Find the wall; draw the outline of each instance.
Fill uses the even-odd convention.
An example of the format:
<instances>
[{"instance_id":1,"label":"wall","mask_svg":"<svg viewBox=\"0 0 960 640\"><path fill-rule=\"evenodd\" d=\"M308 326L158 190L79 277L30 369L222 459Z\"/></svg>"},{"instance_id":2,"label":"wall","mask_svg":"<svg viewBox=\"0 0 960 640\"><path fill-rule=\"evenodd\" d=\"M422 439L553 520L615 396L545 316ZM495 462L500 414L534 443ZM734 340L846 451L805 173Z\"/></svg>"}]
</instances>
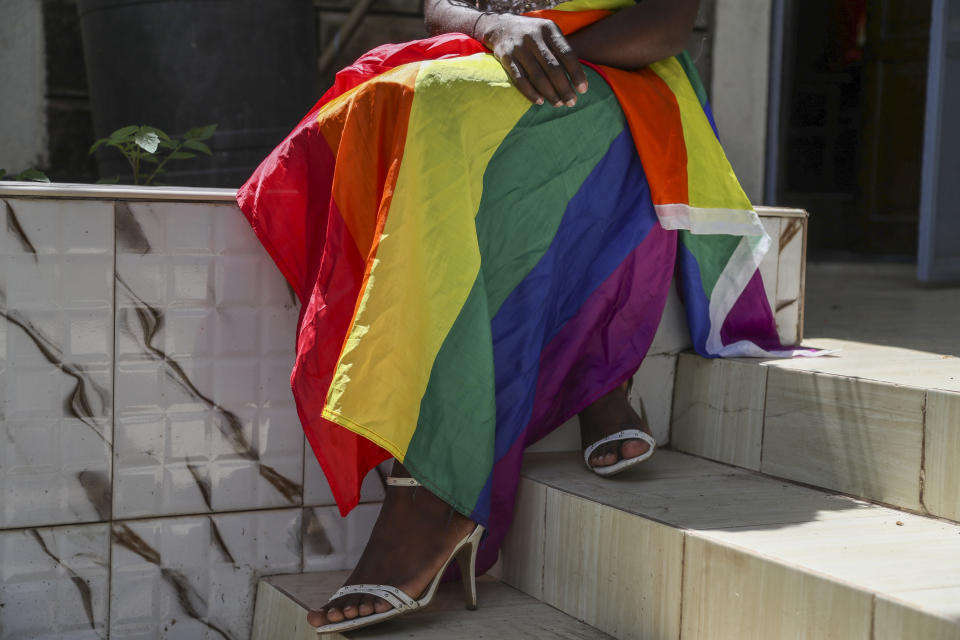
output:
<instances>
[{"instance_id":1,"label":"wall","mask_svg":"<svg viewBox=\"0 0 960 640\"><path fill-rule=\"evenodd\" d=\"M43 166L46 162L45 146L46 142L44 40L41 4L38 0L4 0L2 7L2 18L0 22L0 167L10 172L18 172L29 167Z\"/></svg>"},{"instance_id":2,"label":"wall","mask_svg":"<svg viewBox=\"0 0 960 640\"><path fill-rule=\"evenodd\" d=\"M289 383L298 306L288 287L227 192L213 202L79 200L0 197L0 565L0 638L55 638L66 640L112 637L249 638L257 580L260 575L349 568L357 563L385 492L376 471L365 481L361 505L343 520L298 421Z\"/></svg>"},{"instance_id":3,"label":"wall","mask_svg":"<svg viewBox=\"0 0 960 640\"><path fill-rule=\"evenodd\" d=\"M365 52L379 45L390 42L401 42L428 37L424 24L421 0L381 0L375 2L353 36L335 59L332 70L319 79L321 91L332 85L335 71L348 65ZM318 51L322 54L328 47L333 46L337 31L345 20L348 13L355 3L351 0L316 0L319 44Z\"/></svg>"},{"instance_id":4,"label":"wall","mask_svg":"<svg viewBox=\"0 0 960 640\"><path fill-rule=\"evenodd\" d=\"M770 55L771 1L767 0L716 0L715 22L712 55L712 104L721 139L729 159L747 194L755 204L763 204L766 153Z\"/></svg>"}]
</instances>

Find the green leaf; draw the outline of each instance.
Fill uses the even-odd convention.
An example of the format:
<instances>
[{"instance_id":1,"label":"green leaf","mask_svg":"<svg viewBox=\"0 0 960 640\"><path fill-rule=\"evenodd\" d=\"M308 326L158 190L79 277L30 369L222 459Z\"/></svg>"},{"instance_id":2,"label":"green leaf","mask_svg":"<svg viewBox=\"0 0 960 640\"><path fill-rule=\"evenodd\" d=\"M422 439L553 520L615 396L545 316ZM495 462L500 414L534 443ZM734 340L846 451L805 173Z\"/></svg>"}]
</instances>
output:
<instances>
[{"instance_id":1,"label":"green leaf","mask_svg":"<svg viewBox=\"0 0 960 640\"><path fill-rule=\"evenodd\" d=\"M99 148L105 144L109 142L109 138L101 138L96 141L89 149L88 154L92 154Z\"/></svg>"},{"instance_id":2,"label":"green leaf","mask_svg":"<svg viewBox=\"0 0 960 640\"><path fill-rule=\"evenodd\" d=\"M159 145L160 139L156 132L150 131L139 131L134 138L134 142L141 148L151 154L156 152Z\"/></svg>"},{"instance_id":3,"label":"green leaf","mask_svg":"<svg viewBox=\"0 0 960 640\"><path fill-rule=\"evenodd\" d=\"M141 162L153 164L159 164L160 160L156 155L146 154L142 154L140 157Z\"/></svg>"},{"instance_id":4,"label":"green leaf","mask_svg":"<svg viewBox=\"0 0 960 640\"><path fill-rule=\"evenodd\" d=\"M217 128L218 124L211 124L206 126L193 128L186 133L185 137L190 140L206 140L213 136Z\"/></svg>"},{"instance_id":5,"label":"green leaf","mask_svg":"<svg viewBox=\"0 0 960 640\"><path fill-rule=\"evenodd\" d=\"M119 176L114 176L107 178L102 178L96 181L96 184L119 184Z\"/></svg>"},{"instance_id":6,"label":"green leaf","mask_svg":"<svg viewBox=\"0 0 960 640\"><path fill-rule=\"evenodd\" d=\"M134 136L139 129L139 127L135 125L130 125L116 130L109 135L109 140L116 142L127 140Z\"/></svg>"},{"instance_id":7,"label":"green leaf","mask_svg":"<svg viewBox=\"0 0 960 640\"><path fill-rule=\"evenodd\" d=\"M170 154L169 158L175 160L190 159L196 157L196 154L187 152L178 151Z\"/></svg>"},{"instance_id":8,"label":"green leaf","mask_svg":"<svg viewBox=\"0 0 960 640\"><path fill-rule=\"evenodd\" d=\"M172 149L176 147L175 141L171 140L165 140L161 139L159 145L162 148L168 149Z\"/></svg>"},{"instance_id":9,"label":"green leaf","mask_svg":"<svg viewBox=\"0 0 960 640\"><path fill-rule=\"evenodd\" d=\"M49 183L50 179L42 172L36 169L27 169L17 175L15 179L23 181L32 181Z\"/></svg>"},{"instance_id":10,"label":"green leaf","mask_svg":"<svg viewBox=\"0 0 960 640\"><path fill-rule=\"evenodd\" d=\"M148 133L154 133L162 140L167 141L171 140L170 136L161 130L154 127L144 126L146 127L141 127L141 132Z\"/></svg>"},{"instance_id":11,"label":"green leaf","mask_svg":"<svg viewBox=\"0 0 960 640\"><path fill-rule=\"evenodd\" d=\"M189 149L203 153L207 155L213 155L208 145L198 140L189 139L183 142L183 147Z\"/></svg>"}]
</instances>

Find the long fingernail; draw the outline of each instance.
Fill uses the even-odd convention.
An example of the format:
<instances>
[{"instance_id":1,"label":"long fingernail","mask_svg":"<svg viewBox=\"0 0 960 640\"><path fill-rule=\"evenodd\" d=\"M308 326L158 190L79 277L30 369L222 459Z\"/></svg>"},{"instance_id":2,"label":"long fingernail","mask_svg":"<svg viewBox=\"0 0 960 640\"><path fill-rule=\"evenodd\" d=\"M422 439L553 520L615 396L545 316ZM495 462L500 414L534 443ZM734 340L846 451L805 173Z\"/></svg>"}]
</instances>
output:
<instances>
[{"instance_id":1,"label":"long fingernail","mask_svg":"<svg viewBox=\"0 0 960 640\"><path fill-rule=\"evenodd\" d=\"M567 99L566 104L568 107L572 107L576 105L576 98L572 98L568 100Z\"/></svg>"},{"instance_id":2,"label":"long fingernail","mask_svg":"<svg viewBox=\"0 0 960 640\"><path fill-rule=\"evenodd\" d=\"M552 104L555 107L560 107L564 106L564 103L562 101L558 100Z\"/></svg>"},{"instance_id":3,"label":"long fingernail","mask_svg":"<svg viewBox=\"0 0 960 640\"><path fill-rule=\"evenodd\" d=\"M542 98L537 98L536 103L538 105L543 105L544 101Z\"/></svg>"},{"instance_id":4,"label":"long fingernail","mask_svg":"<svg viewBox=\"0 0 960 640\"><path fill-rule=\"evenodd\" d=\"M576 88L578 92L582 94L587 92L588 86L586 82L579 83Z\"/></svg>"}]
</instances>

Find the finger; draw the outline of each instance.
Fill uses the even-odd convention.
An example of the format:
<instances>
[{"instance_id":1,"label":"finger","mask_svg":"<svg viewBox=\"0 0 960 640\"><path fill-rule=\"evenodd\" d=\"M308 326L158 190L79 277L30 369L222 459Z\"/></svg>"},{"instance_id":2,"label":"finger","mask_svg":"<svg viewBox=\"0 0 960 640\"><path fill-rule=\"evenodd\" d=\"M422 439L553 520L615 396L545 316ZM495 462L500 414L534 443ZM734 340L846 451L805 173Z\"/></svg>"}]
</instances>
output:
<instances>
[{"instance_id":1,"label":"finger","mask_svg":"<svg viewBox=\"0 0 960 640\"><path fill-rule=\"evenodd\" d=\"M560 64L548 47L544 46L537 51L537 59L551 84L563 103L571 107L576 104L576 93L565 70Z\"/></svg>"},{"instance_id":2,"label":"finger","mask_svg":"<svg viewBox=\"0 0 960 640\"><path fill-rule=\"evenodd\" d=\"M587 77L583 67L572 48L560 31L554 28L550 30L550 34L547 41L556 57L568 75L577 91L582 94L586 92L588 87Z\"/></svg>"},{"instance_id":3,"label":"finger","mask_svg":"<svg viewBox=\"0 0 960 640\"><path fill-rule=\"evenodd\" d=\"M514 57L515 61L520 65L524 74L536 90L546 101L555 106L561 106L563 103L560 99L557 93L536 56L526 48L520 48L515 52Z\"/></svg>"},{"instance_id":4,"label":"finger","mask_svg":"<svg viewBox=\"0 0 960 640\"><path fill-rule=\"evenodd\" d=\"M520 92L532 102L541 106L544 101L543 97L539 94L527 78L522 69L509 55L505 55L501 61L508 74Z\"/></svg>"}]
</instances>

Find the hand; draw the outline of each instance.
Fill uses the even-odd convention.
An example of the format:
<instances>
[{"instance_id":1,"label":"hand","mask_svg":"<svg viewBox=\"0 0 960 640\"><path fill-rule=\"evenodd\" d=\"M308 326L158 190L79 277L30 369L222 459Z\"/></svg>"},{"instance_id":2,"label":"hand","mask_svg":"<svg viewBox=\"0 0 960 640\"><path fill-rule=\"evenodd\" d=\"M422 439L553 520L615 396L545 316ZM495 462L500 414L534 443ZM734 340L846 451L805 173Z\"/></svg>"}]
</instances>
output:
<instances>
[{"instance_id":1,"label":"hand","mask_svg":"<svg viewBox=\"0 0 960 640\"><path fill-rule=\"evenodd\" d=\"M486 14L478 23L479 38L492 52L502 64L519 90L532 102L539 104L546 102L558 107L565 104L571 107L576 104L576 92L585 93L587 89L587 79L576 55L556 24L549 20L506 14Z\"/></svg>"}]
</instances>

